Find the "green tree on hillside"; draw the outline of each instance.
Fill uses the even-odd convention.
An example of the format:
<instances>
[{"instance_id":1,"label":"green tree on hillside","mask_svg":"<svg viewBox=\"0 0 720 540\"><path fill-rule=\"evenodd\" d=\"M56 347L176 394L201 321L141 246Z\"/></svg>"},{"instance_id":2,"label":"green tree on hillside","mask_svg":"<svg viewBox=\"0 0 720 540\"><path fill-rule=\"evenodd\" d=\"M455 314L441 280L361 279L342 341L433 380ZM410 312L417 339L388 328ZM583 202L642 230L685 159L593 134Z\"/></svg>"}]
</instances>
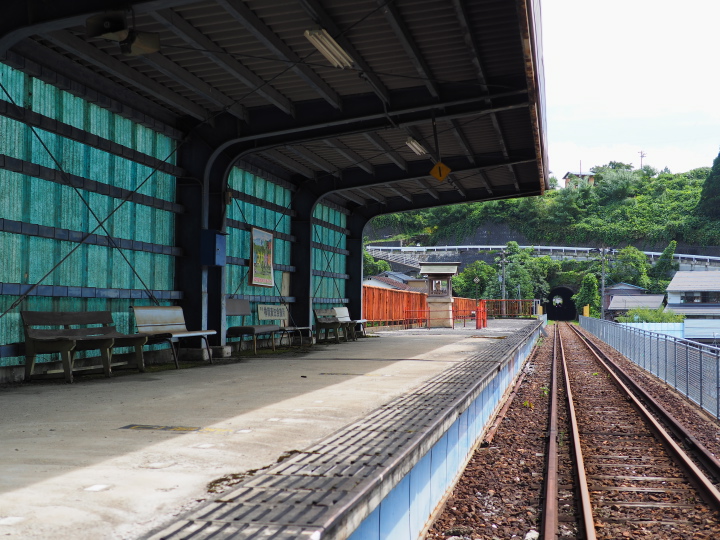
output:
<instances>
[{"instance_id":1,"label":"green tree on hillside","mask_svg":"<svg viewBox=\"0 0 720 540\"><path fill-rule=\"evenodd\" d=\"M582 308L586 305L590 305L590 316L599 318L601 305L600 295L597 278L594 273L587 273L583 278L580 289L572 298L577 308L578 312L582 313Z\"/></svg>"},{"instance_id":2,"label":"green tree on hillside","mask_svg":"<svg viewBox=\"0 0 720 540\"><path fill-rule=\"evenodd\" d=\"M711 170L704 183L701 193L700 200L696 208L697 212L712 219L720 219L720 152L715 159Z\"/></svg>"},{"instance_id":3,"label":"green tree on hillside","mask_svg":"<svg viewBox=\"0 0 720 540\"><path fill-rule=\"evenodd\" d=\"M644 253L633 246L628 246L621 250L615 256L609 273L610 279L616 283L624 282L648 289L650 285L650 280L648 276L649 265L647 261L647 257Z\"/></svg>"},{"instance_id":4,"label":"green tree on hillside","mask_svg":"<svg viewBox=\"0 0 720 540\"><path fill-rule=\"evenodd\" d=\"M482 297L483 293L490 283L497 280L497 270L484 261L476 261L465 267L464 270L452 279L453 294L458 297L471 298ZM474 281L475 277L479 280L477 284Z\"/></svg>"},{"instance_id":5,"label":"green tree on hillside","mask_svg":"<svg viewBox=\"0 0 720 540\"><path fill-rule=\"evenodd\" d=\"M674 260L674 255L677 244L673 239L662 253L654 265L649 269L648 274L651 281L649 289L651 293L661 294L665 292L670 281L675 272L679 269L679 263Z\"/></svg>"},{"instance_id":6,"label":"green tree on hillside","mask_svg":"<svg viewBox=\"0 0 720 540\"><path fill-rule=\"evenodd\" d=\"M365 250L363 253L363 275L367 277L377 275L385 271L390 271L391 268L388 262L383 260L377 260Z\"/></svg>"}]
</instances>

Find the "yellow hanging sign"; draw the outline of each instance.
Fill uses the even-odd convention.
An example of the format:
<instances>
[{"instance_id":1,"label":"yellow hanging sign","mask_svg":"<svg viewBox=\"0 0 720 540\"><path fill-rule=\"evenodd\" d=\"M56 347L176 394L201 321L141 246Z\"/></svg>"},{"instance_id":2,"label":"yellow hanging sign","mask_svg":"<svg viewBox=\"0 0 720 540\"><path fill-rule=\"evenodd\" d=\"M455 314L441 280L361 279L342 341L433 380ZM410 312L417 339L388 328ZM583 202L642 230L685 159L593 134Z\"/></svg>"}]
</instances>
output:
<instances>
[{"instance_id":1,"label":"yellow hanging sign","mask_svg":"<svg viewBox=\"0 0 720 540\"><path fill-rule=\"evenodd\" d=\"M451 171L449 167L442 162L438 161L435 165L430 172L431 175L441 182L445 180Z\"/></svg>"}]
</instances>

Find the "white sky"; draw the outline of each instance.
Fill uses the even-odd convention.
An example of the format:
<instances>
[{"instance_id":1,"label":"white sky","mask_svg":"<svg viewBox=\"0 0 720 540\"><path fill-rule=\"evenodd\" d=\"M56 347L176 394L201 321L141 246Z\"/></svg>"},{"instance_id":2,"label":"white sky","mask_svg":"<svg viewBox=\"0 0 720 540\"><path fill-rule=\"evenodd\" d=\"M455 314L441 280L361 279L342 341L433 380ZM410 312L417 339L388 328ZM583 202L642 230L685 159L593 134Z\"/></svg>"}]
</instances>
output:
<instances>
[{"instance_id":1,"label":"white sky","mask_svg":"<svg viewBox=\"0 0 720 540\"><path fill-rule=\"evenodd\" d=\"M677 173L712 164L720 148L720 0L542 0L543 42L546 90L549 166L552 175L560 179L568 172L588 171L592 166L605 164L612 160L640 166L640 150L646 154L642 164Z\"/></svg>"}]
</instances>

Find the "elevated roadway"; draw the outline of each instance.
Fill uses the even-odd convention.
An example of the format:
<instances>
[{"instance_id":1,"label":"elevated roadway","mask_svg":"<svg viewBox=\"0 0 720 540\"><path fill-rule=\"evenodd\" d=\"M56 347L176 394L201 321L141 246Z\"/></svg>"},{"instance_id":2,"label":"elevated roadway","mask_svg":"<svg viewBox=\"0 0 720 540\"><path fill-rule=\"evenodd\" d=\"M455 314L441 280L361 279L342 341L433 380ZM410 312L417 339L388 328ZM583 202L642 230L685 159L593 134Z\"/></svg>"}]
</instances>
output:
<instances>
[{"instance_id":1,"label":"elevated roadway","mask_svg":"<svg viewBox=\"0 0 720 540\"><path fill-rule=\"evenodd\" d=\"M499 252L507 247L503 245L459 245L457 246L428 246L382 247L376 246L368 247L367 251L375 258L397 263L413 268L419 269L421 262L430 261L431 257L444 255L455 256L474 252L479 253L486 253ZM519 246L523 249L530 248L539 256L548 255L555 259L589 260L597 257L597 253L590 247L544 246L526 246ZM680 265L680 270L720 270L720 257L700 255L682 254L675 253L674 258ZM643 251L652 264L658 260L663 252Z\"/></svg>"}]
</instances>

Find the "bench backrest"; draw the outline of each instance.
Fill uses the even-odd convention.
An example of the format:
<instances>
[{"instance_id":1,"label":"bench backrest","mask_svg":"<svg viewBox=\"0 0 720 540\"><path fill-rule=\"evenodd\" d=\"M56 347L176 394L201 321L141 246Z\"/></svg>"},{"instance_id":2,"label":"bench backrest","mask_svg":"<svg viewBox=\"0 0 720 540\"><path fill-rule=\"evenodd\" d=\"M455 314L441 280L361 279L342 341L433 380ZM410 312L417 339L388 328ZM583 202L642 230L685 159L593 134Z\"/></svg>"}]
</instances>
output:
<instances>
[{"instance_id":1,"label":"bench backrest","mask_svg":"<svg viewBox=\"0 0 720 540\"><path fill-rule=\"evenodd\" d=\"M134 306L133 308L137 329L139 333L157 334L162 333L183 332L187 330L183 312L181 307L177 306Z\"/></svg>"},{"instance_id":2,"label":"bench backrest","mask_svg":"<svg viewBox=\"0 0 720 540\"><path fill-rule=\"evenodd\" d=\"M115 331L111 311L67 312L27 311L20 311L26 337L32 338L63 337L69 338L108 334ZM74 326L82 326L85 328L70 328ZM51 329L45 328L33 328L38 327L55 327ZM92 327L87 325L102 325Z\"/></svg>"},{"instance_id":3,"label":"bench backrest","mask_svg":"<svg viewBox=\"0 0 720 540\"><path fill-rule=\"evenodd\" d=\"M316 321L321 323L338 322L338 319L333 309L313 309Z\"/></svg>"},{"instance_id":4,"label":"bench backrest","mask_svg":"<svg viewBox=\"0 0 720 540\"><path fill-rule=\"evenodd\" d=\"M352 320L349 315L349 309L346 307L336 307L332 309L339 321L344 322L351 322Z\"/></svg>"},{"instance_id":5,"label":"bench backrest","mask_svg":"<svg viewBox=\"0 0 720 540\"><path fill-rule=\"evenodd\" d=\"M245 299L226 299L226 316L249 316L251 312L250 302Z\"/></svg>"}]
</instances>

